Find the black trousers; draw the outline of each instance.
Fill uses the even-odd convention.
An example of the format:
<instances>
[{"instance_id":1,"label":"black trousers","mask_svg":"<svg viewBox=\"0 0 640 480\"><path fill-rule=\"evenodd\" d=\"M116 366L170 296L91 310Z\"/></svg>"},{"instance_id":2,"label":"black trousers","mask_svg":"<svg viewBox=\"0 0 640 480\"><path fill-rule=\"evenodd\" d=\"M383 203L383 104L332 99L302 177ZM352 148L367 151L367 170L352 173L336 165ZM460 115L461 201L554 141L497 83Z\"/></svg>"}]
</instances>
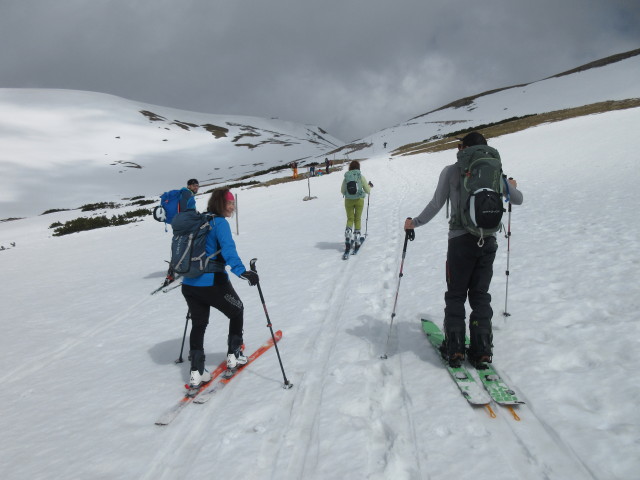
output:
<instances>
[{"instance_id":1,"label":"black trousers","mask_svg":"<svg viewBox=\"0 0 640 480\"><path fill-rule=\"evenodd\" d=\"M488 293L493 273L493 264L498 246L495 237L491 236L485 239L483 247L478 247L478 238L470 234L466 234L449 240L447 256L446 273L447 290L445 294L445 318L444 323L445 333L462 333L466 332L465 321L465 302L468 297L471 310L469 326L471 337L480 333L491 333L491 322L493 311L490 304L492 296Z\"/></svg>"},{"instance_id":2,"label":"black trousers","mask_svg":"<svg viewBox=\"0 0 640 480\"><path fill-rule=\"evenodd\" d=\"M191 313L192 325L190 336L190 350L204 350L204 336L209 321L210 307L217 309L229 319L229 337L242 338L243 330L243 304L228 280L219 284L217 279L213 286L205 287L197 287L182 284L182 291Z\"/></svg>"}]
</instances>

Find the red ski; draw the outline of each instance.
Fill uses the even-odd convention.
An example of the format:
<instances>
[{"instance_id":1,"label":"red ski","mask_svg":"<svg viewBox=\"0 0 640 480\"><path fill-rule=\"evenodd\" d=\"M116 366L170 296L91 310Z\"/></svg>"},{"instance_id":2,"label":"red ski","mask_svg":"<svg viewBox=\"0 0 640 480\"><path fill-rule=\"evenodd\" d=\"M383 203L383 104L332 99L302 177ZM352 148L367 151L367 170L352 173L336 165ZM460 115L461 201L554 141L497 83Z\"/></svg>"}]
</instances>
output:
<instances>
[{"instance_id":1,"label":"red ski","mask_svg":"<svg viewBox=\"0 0 640 480\"><path fill-rule=\"evenodd\" d=\"M233 370L227 370L221 377L219 381L212 385L194 399L194 403L202 404L206 402L217 392L223 388L245 368L274 345L274 339L272 337L252 354L248 358L247 363ZM278 342L282 337L282 331L279 330L274 334L275 342Z\"/></svg>"},{"instance_id":2,"label":"red ski","mask_svg":"<svg viewBox=\"0 0 640 480\"><path fill-rule=\"evenodd\" d=\"M243 369L275 344L272 338L271 338L249 356L246 364L234 370L227 370L226 363L226 359L221 362L211 374L212 376L211 380L201 386L195 391L191 389L172 407L163 414L154 424L162 426L170 424L184 408L189 404L193 402L198 403L205 403L213 393L218 390L232 379ZM275 334L276 341L280 340L282 336L282 332L278 330ZM227 374L217 382L214 381L223 373ZM204 400L199 402L201 395L204 395Z\"/></svg>"}]
</instances>

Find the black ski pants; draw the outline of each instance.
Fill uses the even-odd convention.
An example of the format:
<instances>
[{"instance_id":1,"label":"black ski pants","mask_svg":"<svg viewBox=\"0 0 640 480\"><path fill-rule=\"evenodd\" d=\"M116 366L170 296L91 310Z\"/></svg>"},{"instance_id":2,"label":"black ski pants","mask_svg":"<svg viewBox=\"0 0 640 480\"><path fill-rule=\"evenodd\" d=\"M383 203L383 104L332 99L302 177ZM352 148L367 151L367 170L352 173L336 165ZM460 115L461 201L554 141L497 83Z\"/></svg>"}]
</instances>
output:
<instances>
[{"instance_id":1,"label":"black ski pants","mask_svg":"<svg viewBox=\"0 0 640 480\"><path fill-rule=\"evenodd\" d=\"M235 337L241 339L243 332L243 306L242 302L236 293L230 281L220 282L216 278L216 282L213 286L201 287L182 285L182 292L191 313L192 325L190 336L190 350L204 350L204 336L209 321L210 307L216 308L229 319L229 338Z\"/></svg>"},{"instance_id":2,"label":"black ski pants","mask_svg":"<svg viewBox=\"0 0 640 480\"><path fill-rule=\"evenodd\" d=\"M486 333L491 334L491 322L493 311L490 304L491 300L489 289L493 273L493 264L497 249L497 240L492 236L484 239L483 247L478 246L478 238L469 233L449 240L448 245L446 273L447 290L445 294L445 316L444 323L445 333L465 333L465 302L468 297L471 310L469 328L472 340L475 334Z\"/></svg>"}]
</instances>

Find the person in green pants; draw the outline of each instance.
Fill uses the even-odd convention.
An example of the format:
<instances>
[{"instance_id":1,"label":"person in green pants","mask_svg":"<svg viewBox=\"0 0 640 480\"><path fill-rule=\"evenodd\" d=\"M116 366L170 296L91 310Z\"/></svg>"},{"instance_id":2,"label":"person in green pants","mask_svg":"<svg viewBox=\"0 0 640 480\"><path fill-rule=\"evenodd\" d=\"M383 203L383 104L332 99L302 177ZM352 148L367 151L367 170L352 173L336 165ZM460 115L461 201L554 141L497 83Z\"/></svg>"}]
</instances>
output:
<instances>
[{"instance_id":1,"label":"person in green pants","mask_svg":"<svg viewBox=\"0 0 640 480\"><path fill-rule=\"evenodd\" d=\"M358 248L361 241L361 217L364 206L364 197L370 193L373 184L365 179L360 170L360 163L354 159L349 166L349 170L345 173L341 188L341 192L345 199L345 207L347 218L345 233L345 248L348 249L352 247Z\"/></svg>"}]
</instances>

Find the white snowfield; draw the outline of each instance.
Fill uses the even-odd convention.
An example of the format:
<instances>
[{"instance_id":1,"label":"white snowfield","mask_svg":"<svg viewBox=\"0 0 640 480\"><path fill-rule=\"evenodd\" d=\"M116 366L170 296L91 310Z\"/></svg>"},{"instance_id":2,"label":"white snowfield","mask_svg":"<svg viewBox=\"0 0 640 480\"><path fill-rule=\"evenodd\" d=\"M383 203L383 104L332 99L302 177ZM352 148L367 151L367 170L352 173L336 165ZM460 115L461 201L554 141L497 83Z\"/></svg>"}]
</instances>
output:
<instances>
[{"instance_id":1,"label":"white snowfield","mask_svg":"<svg viewBox=\"0 0 640 480\"><path fill-rule=\"evenodd\" d=\"M273 327L284 332L279 346L286 374L295 387L286 391L274 349L254 362L206 405L190 405L166 428L153 422L182 396L189 368L186 362L176 366L187 310L179 289L151 297L148 293L163 281L171 234L151 218L136 224L53 237L47 226L70 212L0 223L0 245L14 247L0 252L2 317L0 393L0 467L3 479L182 479L205 478L286 479L582 479L635 479L640 468L639 441L640 354L638 241L636 132L640 114L637 108L551 124L489 141L502 153L506 172L517 180L526 200L512 211L508 317L504 318L507 242L501 235L493 285L495 365L527 403L516 410L521 420L516 422L507 409L493 405L497 418L469 405L457 390L420 328L421 316L442 322L447 224L443 210L430 224L416 230L416 239L408 245L387 361L379 358L386 346L404 236L403 219L417 215L431 198L441 168L454 161L455 151L393 159L379 157L363 162L362 171L375 185L369 202L366 243L357 256L341 261L344 220L340 172L311 180L312 201L301 201L308 194L306 181L238 191L240 206L238 250L246 265L255 257ZM248 354L270 336L257 290L234 276L233 282L245 305L245 341ZM210 368L225 358L227 321L214 311L204 344ZM198 207L203 210L207 198L198 197Z\"/></svg>"}]
</instances>

